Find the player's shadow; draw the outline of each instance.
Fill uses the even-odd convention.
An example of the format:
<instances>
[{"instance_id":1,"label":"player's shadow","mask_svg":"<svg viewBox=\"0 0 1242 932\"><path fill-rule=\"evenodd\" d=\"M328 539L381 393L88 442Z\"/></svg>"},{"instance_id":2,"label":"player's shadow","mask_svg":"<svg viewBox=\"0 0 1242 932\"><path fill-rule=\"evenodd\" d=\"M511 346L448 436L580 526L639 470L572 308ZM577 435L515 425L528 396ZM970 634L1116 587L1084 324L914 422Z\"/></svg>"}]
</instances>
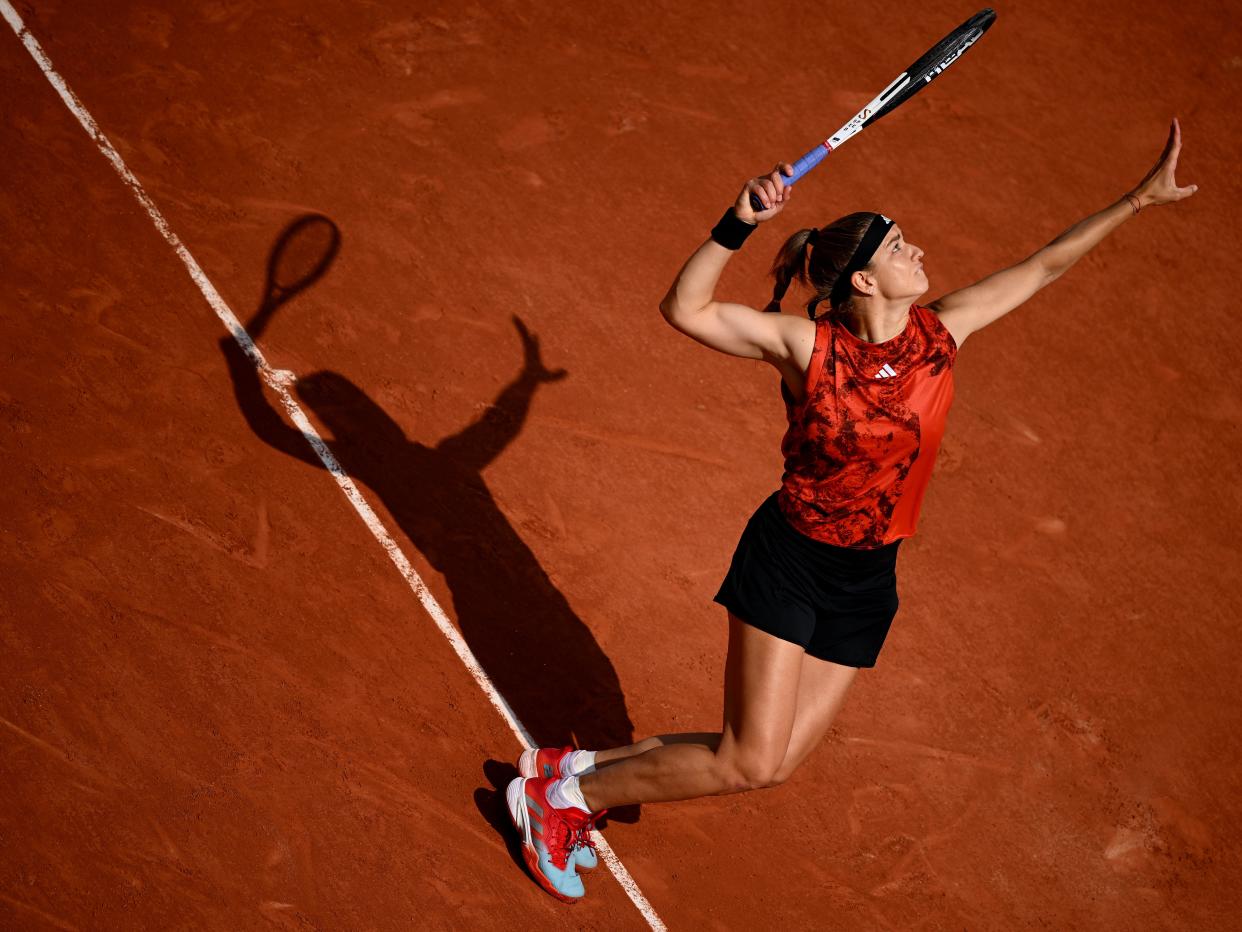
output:
<instances>
[{"instance_id":1,"label":"player's shadow","mask_svg":"<svg viewBox=\"0 0 1242 932\"><path fill-rule=\"evenodd\" d=\"M443 577L452 595L452 616L484 670L540 745L600 748L629 743L634 737L616 671L592 635L497 505L482 473L519 435L539 386L562 379L567 373L545 367L537 338L514 316L515 337L524 350L524 364L485 411L459 431L429 444L413 438L378 404L342 373L321 371L298 377L292 390L326 428L325 439L346 472L378 494L408 540ZM281 306L325 274L339 247L339 232L328 218L308 215L292 223L276 242L269 260L266 296L246 329L257 340ZM290 425L266 394L254 364L231 336L221 340L239 408L253 431L267 444L315 468L325 468L301 431ZM422 613L411 597L411 616Z\"/></svg>"}]
</instances>

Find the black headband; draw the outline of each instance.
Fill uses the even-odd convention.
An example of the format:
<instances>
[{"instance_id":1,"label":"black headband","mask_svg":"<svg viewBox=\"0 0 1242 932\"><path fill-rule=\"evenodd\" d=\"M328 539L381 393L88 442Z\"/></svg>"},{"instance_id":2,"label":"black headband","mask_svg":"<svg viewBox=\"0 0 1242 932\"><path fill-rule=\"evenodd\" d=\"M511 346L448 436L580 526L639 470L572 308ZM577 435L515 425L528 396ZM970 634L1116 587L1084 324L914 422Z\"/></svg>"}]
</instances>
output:
<instances>
[{"instance_id":1,"label":"black headband","mask_svg":"<svg viewBox=\"0 0 1242 932\"><path fill-rule=\"evenodd\" d=\"M866 266L880 246L894 222L882 214L875 213L865 233L844 269L834 284L831 294L831 301L834 306L842 303L849 297L852 275Z\"/></svg>"}]
</instances>

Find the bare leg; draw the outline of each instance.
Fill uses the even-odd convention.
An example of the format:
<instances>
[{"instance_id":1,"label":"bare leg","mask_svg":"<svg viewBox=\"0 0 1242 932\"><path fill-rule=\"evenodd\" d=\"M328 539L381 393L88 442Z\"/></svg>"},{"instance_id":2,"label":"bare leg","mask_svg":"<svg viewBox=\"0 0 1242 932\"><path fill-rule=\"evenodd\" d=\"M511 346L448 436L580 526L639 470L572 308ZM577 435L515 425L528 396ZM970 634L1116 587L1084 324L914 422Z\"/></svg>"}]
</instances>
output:
<instances>
[{"instance_id":1,"label":"bare leg","mask_svg":"<svg viewBox=\"0 0 1242 932\"><path fill-rule=\"evenodd\" d=\"M776 782L784 782L820 742L843 705L849 688L858 672L857 668L837 664L804 654L799 684L795 725L784 759L776 775Z\"/></svg>"},{"instance_id":2,"label":"bare leg","mask_svg":"<svg viewBox=\"0 0 1242 932\"><path fill-rule=\"evenodd\" d=\"M804 653L799 680L794 726L785 755L775 777L777 783L786 781L822 739L842 707L858 669L818 659ZM597 752L596 767L604 767L657 748L677 744L699 745L714 754L720 745L722 733L683 733L651 737L631 745ZM727 707L726 722L731 713Z\"/></svg>"},{"instance_id":3,"label":"bare leg","mask_svg":"<svg viewBox=\"0 0 1242 932\"><path fill-rule=\"evenodd\" d=\"M718 731L709 733L677 733L650 737L631 745L596 752L595 767L600 768L663 746L675 744L695 744L703 746L714 752L720 743L721 735Z\"/></svg>"},{"instance_id":4,"label":"bare leg","mask_svg":"<svg viewBox=\"0 0 1242 932\"><path fill-rule=\"evenodd\" d=\"M694 741L661 743L652 748L580 778L579 786L593 811L629 804L684 799L746 790L771 785L786 756L794 728L804 652L799 646L760 631L730 615L729 651L726 666L724 730L716 747Z\"/></svg>"}]
</instances>

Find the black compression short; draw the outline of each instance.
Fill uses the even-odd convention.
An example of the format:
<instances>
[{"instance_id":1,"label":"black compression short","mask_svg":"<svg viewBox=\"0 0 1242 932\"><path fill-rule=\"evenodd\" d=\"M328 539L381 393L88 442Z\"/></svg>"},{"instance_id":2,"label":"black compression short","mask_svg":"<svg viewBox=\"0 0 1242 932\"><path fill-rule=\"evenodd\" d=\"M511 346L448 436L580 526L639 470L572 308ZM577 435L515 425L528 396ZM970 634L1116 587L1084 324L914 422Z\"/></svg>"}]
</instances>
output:
<instances>
[{"instance_id":1,"label":"black compression short","mask_svg":"<svg viewBox=\"0 0 1242 932\"><path fill-rule=\"evenodd\" d=\"M811 539L793 529L781 514L776 492L759 507L744 529L728 572L714 600L749 625L799 645L813 657L853 667L873 667L898 608L895 568L899 540L876 549L843 548Z\"/></svg>"}]
</instances>

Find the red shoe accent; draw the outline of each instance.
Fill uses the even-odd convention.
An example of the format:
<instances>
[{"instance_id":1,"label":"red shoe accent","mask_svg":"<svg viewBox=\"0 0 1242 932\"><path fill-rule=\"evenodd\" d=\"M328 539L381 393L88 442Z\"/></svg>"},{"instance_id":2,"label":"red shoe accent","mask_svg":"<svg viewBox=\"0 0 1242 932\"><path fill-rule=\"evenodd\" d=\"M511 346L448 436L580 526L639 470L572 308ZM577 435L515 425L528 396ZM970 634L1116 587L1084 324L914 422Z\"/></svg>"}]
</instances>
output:
<instances>
[{"instance_id":1,"label":"red shoe accent","mask_svg":"<svg viewBox=\"0 0 1242 932\"><path fill-rule=\"evenodd\" d=\"M518 767L520 773L523 777L540 779L559 778L566 775L561 773L560 766L562 761L575 750L570 747L566 747L559 750L550 748L530 749L525 750L519 758Z\"/></svg>"},{"instance_id":2,"label":"red shoe accent","mask_svg":"<svg viewBox=\"0 0 1242 932\"><path fill-rule=\"evenodd\" d=\"M531 875L546 892L565 902L576 902L583 894L569 895L556 887L567 883L582 891L581 882L575 878L571 862L572 850L592 823L591 816L573 807L558 809L547 800L547 790L554 779L519 778L512 781L506 794L512 820L522 843L524 860Z\"/></svg>"}]
</instances>

